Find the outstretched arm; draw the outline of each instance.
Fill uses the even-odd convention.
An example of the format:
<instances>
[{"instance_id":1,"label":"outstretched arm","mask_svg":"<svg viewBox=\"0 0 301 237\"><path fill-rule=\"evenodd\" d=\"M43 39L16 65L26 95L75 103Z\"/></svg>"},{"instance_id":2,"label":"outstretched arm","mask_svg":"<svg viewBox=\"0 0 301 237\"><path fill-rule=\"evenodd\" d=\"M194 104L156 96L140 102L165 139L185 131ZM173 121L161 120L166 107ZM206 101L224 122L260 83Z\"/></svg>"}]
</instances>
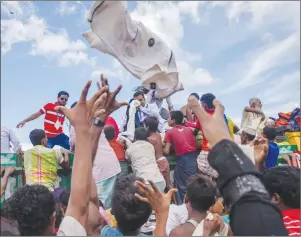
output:
<instances>
[{"instance_id":1,"label":"outstretched arm","mask_svg":"<svg viewBox=\"0 0 301 237\"><path fill-rule=\"evenodd\" d=\"M27 118L21 122L17 125L17 128L22 128L25 124L26 123L30 121L34 120L38 118L42 115L42 112L40 111L37 112L31 115Z\"/></svg>"}]
</instances>

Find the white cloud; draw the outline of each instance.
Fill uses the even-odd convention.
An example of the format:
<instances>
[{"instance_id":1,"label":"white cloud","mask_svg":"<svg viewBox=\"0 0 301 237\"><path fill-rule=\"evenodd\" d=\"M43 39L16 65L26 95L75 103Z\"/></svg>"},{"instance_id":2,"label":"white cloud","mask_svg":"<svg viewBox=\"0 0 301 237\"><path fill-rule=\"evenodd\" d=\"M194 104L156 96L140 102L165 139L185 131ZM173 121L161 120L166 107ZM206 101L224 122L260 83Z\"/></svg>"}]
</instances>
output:
<instances>
[{"instance_id":1,"label":"white cloud","mask_svg":"<svg viewBox=\"0 0 301 237\"><path fill-rule=\"evenodd\" d=\"M263 93L262 94L262 101L263 101L265 105L267 105L286 102L289 100L291 101L295 99L297 104L300 94L300 72L299 70L292 73L283 76L277 80L273 80L273 86L267 88L265 92Z\"/></svg>"},{"instance_id":2,"label":"white cloud","mask_svg":"<svg viewBox=\"0 0 301 237\"><path fill-rule=\"evenodd\" d=\"M31 1L1 1L1 13L3 13L2 17L11 17L16 18L27 17L37 11L34 5Z\"/></svg>"},{"instance_id":3,"label":"white cloud","mask_svg":"<svg viewBox=\"0 0 301 237\"><path fill-rule=\"evenodd\" d=\"M2 54L5 54L11 50L13 44L25 42L32 42L31 49L29 53L34 56L43 56L49 59L54 59L58 61L58 65L63 67L71 65L77 65L81 63L85 63L94 66L95 64L95 60L90 58L85 51L87 48L86 44L80 40L71 40L66 30L65 29L61 29L57 32L50 31L46 21L33 13L29 18L19 19L1 19L1 44Z\"/></svg>"},{"instance_id":4,"label":"white cloud","mask_svg":"<svg viewBox=\"0 0 301 237\"><path fill-rule=\"evenodd\" d=\"M56 11L62 16L66 15L70 15L76 13L78 5L76 5L80 3L80 1L77 1L76 4L73 4L73 2L61 1L60 0L59 6Z\"/></svg>"},{"instance_id":5,"label":"white cloud","mask_svg":"<svg viewBox=\"0 0 301 237\"><path fill-rule=\"evenodd\" d=\"M264 80L266 77L264 74L275 68L284 66L299 61L300 38L298 33L294 33L286 38L276 42L269 43L252 55L251 59L249 61L248 65L245 69L245 74L243 78L238 82L227 88L223 93L230 93L234 91L246 88Z\"/></svg>"},{"instance_id":6,"label":"white cloud","mask_svg":"<svg viewBox=\"0 0 301 237\"><path fill-rule=\"evenodd\" d=\"M300 1L225 1L223 2L212 2L212 7L222 7L225 9L227 17L232 24L234 22L239 23L242 18L248 16L252 19L248 22L250 27L260 28L265 27L277 23L288 23L291 27L296 29L299 28L300 16Z\"/></svg>"},{"instance_id":7,"label":"white cloud","mask_svg":"<svg viewBox=\"0 0 301 237\"><path fill-rule=\"evenodd\" d=\"M179 61L177 64L181 81L183 83L184 87L190 87L204 85L208 85L214 82L215 80L209 71L203 68L194 68L192 67L187 63L183 61Z\"/></svg>"}]
</instances>

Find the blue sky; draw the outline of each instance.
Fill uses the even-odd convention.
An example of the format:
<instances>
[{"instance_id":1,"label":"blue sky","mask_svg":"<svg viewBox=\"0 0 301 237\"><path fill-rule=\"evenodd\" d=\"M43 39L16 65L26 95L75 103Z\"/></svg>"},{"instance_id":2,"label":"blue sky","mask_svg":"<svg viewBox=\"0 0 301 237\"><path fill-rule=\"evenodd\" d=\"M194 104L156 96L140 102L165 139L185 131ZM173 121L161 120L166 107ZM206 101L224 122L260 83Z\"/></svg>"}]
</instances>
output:
<instances>
[{"instance_id":1,"label":"blue sky","mask_svg":"<svg viewBox=\"0 0 301 237\"><path fill-rule=\"evenodd\" d=\"M249 97L257 96L262 99L264 110L268 116L274 116L281 111L290 111L299 103L300 93L300 2L275 1L261 2L230 2L192 2L128 2L128 8L134 19L141 21L168 43L175 53L181 80L184 84L185 90L174 95L172 99L177 109L185 104L189 94L195 92L200 93L213 92L225 106L227 115L239 124L243 108L248 104ZM61 89L70 92L69 106L78 99L81 89L88 79L96 81L101 73L107 75L113 88L120 84L124 85L118 99L127 100L132 96L134 87L139 85L139 80L130 75L112 56L102 54L91 48L81 34L90 29L84 15L92 5L91 1L75 1L27 2L1 1L1 119L2 125L15 128L16 124L47 103L56 101L57 94ZM33 128L43 128L43 117L26 124L24 128L15 130L22 143L29 143L28 134ZM119 123L125 109L112 114ZM66 124L65 132L69 131ZM93 91L97 90L95 85Z\"/></svg>"}]
</instances>

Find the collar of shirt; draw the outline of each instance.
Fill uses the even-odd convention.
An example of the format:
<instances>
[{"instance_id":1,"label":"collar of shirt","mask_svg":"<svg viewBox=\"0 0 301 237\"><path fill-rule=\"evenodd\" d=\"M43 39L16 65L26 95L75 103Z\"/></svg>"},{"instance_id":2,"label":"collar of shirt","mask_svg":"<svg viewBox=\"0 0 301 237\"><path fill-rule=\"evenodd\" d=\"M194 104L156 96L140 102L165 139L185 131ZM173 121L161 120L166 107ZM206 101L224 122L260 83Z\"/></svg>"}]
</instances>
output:
<instances>
[{"instance_id":1,"label":"collar of shirt","mask_svg":"<svg viewBox=\"0 0 301 237\"><path fill-rule=\"evenodd\" d=\"M294 219L299 220L300 220L300 209L290 209L282 211L282 215L283 217L288 216Z\"/></svg>"}]
</instances>

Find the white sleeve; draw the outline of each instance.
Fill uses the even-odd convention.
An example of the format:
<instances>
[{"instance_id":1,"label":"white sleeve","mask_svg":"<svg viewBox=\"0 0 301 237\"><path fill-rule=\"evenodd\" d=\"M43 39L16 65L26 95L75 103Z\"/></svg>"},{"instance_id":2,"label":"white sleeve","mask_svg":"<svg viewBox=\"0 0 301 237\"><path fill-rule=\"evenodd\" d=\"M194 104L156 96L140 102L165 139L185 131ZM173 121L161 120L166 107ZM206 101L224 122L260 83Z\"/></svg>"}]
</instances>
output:
<instances>
[{"instance_id":1,"label":"white sleeve","mask_svg":"<svg viewBox=\"0 0 301 237\"><path fill-rule=\"evenodd\" d=\"M21 148L21 144L20 144L19 140L15 134L10 128L9 131L9 137L10 141L13 145L14 150L15 152L19 149Z\"/></svg>"},{"instance_id":2,"label":"white sleeve","mask_svg":"<svg viewBox=\"0 0 301 237\"><path fill-rule=\"evenodd\" d=\"M87 236L87 233L84 227L74 218L70 216L65 216L62 221L60 225L59 230L57 234L57 236Z\"/></svg>"},{"instance_id":3,"label":"white sleeve","mask_svg":"<svg viewBox=\"0 0 301 237\"><path fill-rule=\"evenodd\" d=\"M166 98L166 101L169 107L173 107L172 100L171 102L171 97L170 96Z\"/></svg>"}]
</instances>

